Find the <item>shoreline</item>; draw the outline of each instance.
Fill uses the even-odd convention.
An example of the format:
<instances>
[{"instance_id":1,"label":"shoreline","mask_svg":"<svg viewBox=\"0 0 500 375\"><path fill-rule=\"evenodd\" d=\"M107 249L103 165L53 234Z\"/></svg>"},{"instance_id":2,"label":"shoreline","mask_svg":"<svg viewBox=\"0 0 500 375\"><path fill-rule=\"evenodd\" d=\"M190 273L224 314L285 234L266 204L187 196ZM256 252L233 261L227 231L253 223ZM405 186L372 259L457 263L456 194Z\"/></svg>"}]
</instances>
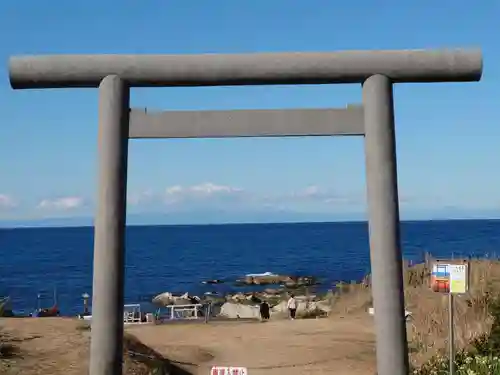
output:
<instances>
[{"instance_id":1,"label":"shoreline","mask_svg":"<svg viewBox=\"0 0 500 375\"><path fill-rule=\"evenodd\" d=\"M301 298L307 298L312 302L324 301L329 299L336 298L341 294L352 289L363 288L369 288L370 273L357 280L343 281L324 283L322 279L314 276L295 276L273 273L264 273L262 274L248 274L242 277L215 283L207 283L211 280L199 280L192 284L198 286L198 290L212 289L215 293L206 292L202 294L190 294L186 292L189 298L194 298L198 299L197 303L204 305L211 303L220 307L225 303L231 303L245 305L257 305L260 301L250 301L252 296L268 301L273 306L287 299L289 294L292 293ZM312 283L294 287L288 287L282 283L271 282L243 283L244 278L253 276L279 276L279 278L301 278L312 279ZM124 303L130 305L137 304L141 306L141 311L145 313L153 313L160 308L170 307L153 303L155 296L151 298L135 300L128 298ZM429 253L423 253L424 260L419 262L408 260L403 261L403 272L408 273L409 270L428 267L430 260L435 258ZM74 317L83 312L83 298L82 303L71 307L72 311L79 310L73 314L64 310L60 312L60 317ZM468 261L489 261L496 262L498 258L467 256ZM13 312L26 316L28 312L36 310L19 310L15 308L15 299L10 296L13 304ZM181 298L184 293L172 293L173 298ZM220 293L216 289L222 290ZM158 296L167 292L162 292ZM187 289L196 289L192 287Z\"/></svg>"}]
</instances>

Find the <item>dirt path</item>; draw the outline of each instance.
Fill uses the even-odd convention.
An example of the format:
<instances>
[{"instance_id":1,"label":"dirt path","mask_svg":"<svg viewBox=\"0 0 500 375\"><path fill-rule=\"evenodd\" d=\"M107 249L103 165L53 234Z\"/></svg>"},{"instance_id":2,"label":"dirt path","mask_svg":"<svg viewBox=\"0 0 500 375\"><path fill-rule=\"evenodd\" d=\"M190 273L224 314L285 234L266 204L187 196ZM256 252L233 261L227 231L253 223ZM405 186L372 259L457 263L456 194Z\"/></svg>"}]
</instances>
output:
<instances>
[{"instance_id":1,"label":"dirt path","mask_svg":"<svg viewBox=\"0 0 500 375\"><path fill-rule=\"evenodd\" d=\"M0 364L0 373L9 375L20 374L58 374L77 375L84 374L87 368L89 332L78 329L80 323L74 319L54 318L1 318L0 323L0 333L8 338L14 339L10 342L21 349L19 356L8 360L2 360Z\"/></svg>"},{"instance_id":2,"label":"dirt path","mask_svg":"<svg viewBox=\"0 0 500 375\"><path fill-rule=\"evenodd\" d=\"M343 375L373 375L375 370L374 334L371 319L365 314L358 316L289 321L283 320L264 323L242 322L230 322L178 324L156 326L144 325L127 327L126 332L136 337L145 344L192 373L207 375L212 365L238 365L248 367L250 375L308 375L334 374ZM14 343L21 348L21 357L0 361L0 373L10 375L25 374L82 375L87 373L90 331L81 329L82 322L74 319L54 318L37 319L0 319L0 334L17 339ZM135 365L127 359L125 367ZM135 367L133 373L138 373Z\"/></svg>"},{"instance_id":3,"label":"dirt path","mask_svg":"<svg viewBox=\"0 0 500 375\"><path fill-rule=\"evenodd\" d=\"M371 319L364 315L345 318L315 319L290 321L285 320L262 323L229 323L151 326L137 326L126 329L144 343L170 359L178 362L193 373L208 374L210 365L230 365L248 367L250 375L262 375L281 374L300 375L313 374L317 375L334 373L340 375L373 375L375 368L374 335Z\"/></svg>"}]
</instances>

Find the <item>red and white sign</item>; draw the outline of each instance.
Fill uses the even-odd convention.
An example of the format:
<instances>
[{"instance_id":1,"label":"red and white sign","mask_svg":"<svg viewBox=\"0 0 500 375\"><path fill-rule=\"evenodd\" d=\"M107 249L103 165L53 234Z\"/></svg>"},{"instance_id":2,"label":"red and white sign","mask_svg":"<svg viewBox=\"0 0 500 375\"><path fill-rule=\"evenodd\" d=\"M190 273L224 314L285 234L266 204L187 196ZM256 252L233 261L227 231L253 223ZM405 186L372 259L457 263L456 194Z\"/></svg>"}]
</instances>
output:
<instances>
[{"instance_id":1,"label":"red and white sign","mask_svg":"<svg viewBox=\"0 0 500 375\"><path fill-rule=\"evenodd\" d=\"M213 366L210 372L210 375L248 375L248 371L247 368L243 367L237 367L229 366L231 367L221 366Z\"/></svg>"}]
</instances>

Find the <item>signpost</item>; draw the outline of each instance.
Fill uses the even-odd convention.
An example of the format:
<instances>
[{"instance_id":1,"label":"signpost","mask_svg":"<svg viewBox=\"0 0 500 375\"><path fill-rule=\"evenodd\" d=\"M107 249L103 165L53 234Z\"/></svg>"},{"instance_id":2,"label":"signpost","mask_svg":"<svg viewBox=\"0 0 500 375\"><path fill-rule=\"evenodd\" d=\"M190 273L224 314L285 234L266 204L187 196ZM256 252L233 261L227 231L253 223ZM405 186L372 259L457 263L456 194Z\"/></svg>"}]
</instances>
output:
<instances>
[{"instance_id":1,"label":"signpost","mask_svg":"<svg viewBox=\"0 0 500 375\"><path fill-rule=\"evenodd\" d=\"M210 375L248 375L248 369L244 367L220 366L213 366L210 371Z\"/></svg>"},{"instance_id":2,"label":"signpost","mask_svg":"<svg viewBox=\"0 0 500 375\"><path fill-rule=\"evenodd\" d=\"M454 375L454 294L463 294L468 291L469 283L469 265L467 260L457 261L450 261L436 260L432 267L431 280L431 289L436 292L448 294L449 300L449 359L450 375Z\"/></svg>"},{"instance_id":3,"label":"signpost","mask_svg":"<svg viewBox=\"0 0 500 375\"><path fill-rule=\"evenodd\" d=\"M465 294L468 290L468 265L465 261L463 264L449 264L450 280L450 290L451 294Z\"/></svg>"}]
</instances>

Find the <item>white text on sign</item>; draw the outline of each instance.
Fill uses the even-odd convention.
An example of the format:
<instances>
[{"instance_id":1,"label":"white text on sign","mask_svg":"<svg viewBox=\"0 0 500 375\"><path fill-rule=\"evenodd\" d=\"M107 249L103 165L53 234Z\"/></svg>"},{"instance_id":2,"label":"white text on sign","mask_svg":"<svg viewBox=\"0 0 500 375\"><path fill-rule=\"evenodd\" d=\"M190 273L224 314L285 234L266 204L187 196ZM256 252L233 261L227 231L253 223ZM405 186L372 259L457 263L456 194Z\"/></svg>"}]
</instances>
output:
<instances>
[{"instance_id":1,"label":"white text on sign","mask_svg":"<svg viewBox=\"0 0 500 375\"><path fill-rule=\"evenodd\" d=\"M248 375L248 371L247 368L243 367L233 367L217 366L213 366L211 370L210 375Z\"/></svg>"}]
</instances>

